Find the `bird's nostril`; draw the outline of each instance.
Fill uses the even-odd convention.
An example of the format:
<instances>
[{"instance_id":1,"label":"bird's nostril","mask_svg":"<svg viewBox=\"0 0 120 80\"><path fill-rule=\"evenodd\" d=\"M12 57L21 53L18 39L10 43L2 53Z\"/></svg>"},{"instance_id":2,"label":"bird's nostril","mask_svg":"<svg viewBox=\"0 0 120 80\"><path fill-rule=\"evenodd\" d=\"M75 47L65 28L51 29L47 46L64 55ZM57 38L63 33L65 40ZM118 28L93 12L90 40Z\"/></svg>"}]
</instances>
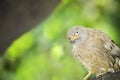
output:
<instances>
[{"instance_id":1,"label":"bird's nostril","mask_svg":"<svg viewBox=\"0 0 120 80\"><path fill-rule=\"evenodd\" d=\"M71 38L67 38L70 40L71 40Z\"/></svg>"}]
</instances>

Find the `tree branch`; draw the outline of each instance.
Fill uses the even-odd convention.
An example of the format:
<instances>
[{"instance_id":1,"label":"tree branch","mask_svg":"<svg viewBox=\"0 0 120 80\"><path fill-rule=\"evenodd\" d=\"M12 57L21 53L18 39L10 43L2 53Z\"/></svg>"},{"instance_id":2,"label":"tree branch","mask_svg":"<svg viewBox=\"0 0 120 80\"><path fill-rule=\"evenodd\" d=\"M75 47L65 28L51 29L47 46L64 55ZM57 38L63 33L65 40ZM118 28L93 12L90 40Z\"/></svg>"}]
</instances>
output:
<instances>
[{"instance_id":1,"label":"tree branch","mask_svg":"<svg viewBox=\"0 0 120 80\"><path fill-rule=\"evenodd\" d=\"M15 39L22 35L22 34L26 32L41 22L52 12L61 1L59 0L0 0L0 55L4 53L4 52Z\"/></svg>"},{"instance_id":2,"label":"tree branch","mask_svg":"<svg viewBox=\"0 0 120 80\"><path fill-rule=\"evenodd\" d=\"M111 73L107 73L98 77L93 79L94 80L120 80L120 70L119 72Z\"/></svg>"}]
</instances>

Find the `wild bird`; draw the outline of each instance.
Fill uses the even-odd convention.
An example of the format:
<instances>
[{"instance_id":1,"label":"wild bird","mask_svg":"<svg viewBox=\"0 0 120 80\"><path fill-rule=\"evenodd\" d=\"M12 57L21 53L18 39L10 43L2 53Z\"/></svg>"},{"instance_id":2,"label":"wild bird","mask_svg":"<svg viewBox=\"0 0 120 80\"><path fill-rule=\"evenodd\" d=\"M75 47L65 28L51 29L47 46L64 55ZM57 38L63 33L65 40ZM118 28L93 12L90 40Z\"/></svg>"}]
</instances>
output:
<instances>
[{"instance_id":1,"label":"wild bird","mask_svg":"<svg viewBox=\"0 0 120 80\"><path fill-rule=\"evenodd\" d=\"M120 49L113 41L108 35L98 30L90 28L88 28L81 26L77 26L70 28L67 32L67 39L68 37L70 44L71 42L73 52L75 57L83 64L88 71L88 74L85 76L83 80L88 80L88 78L89 78L91 74L96 74L96 76L98 76L104 74L108 72L115 72L120 70Z\"/></svg>"}]
</instances>

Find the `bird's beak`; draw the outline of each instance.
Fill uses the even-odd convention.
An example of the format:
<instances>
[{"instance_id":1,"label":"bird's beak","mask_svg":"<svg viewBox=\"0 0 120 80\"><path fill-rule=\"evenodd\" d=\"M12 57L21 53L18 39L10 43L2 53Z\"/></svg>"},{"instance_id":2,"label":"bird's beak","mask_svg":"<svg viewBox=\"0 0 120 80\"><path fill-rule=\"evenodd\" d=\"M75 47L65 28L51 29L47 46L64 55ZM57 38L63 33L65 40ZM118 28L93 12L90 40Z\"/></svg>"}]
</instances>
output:
<instances>
[{"instance_id":1,"label":"bird's beak","mask_svg":"<svg viewBox=\"0 0 120 80\"><path fill-rule=\"evenodd\" d=\"M78 35L74 35L71 37L71 41L73 41L77 39L78 37Z\"/></svg>"}]
</instances>

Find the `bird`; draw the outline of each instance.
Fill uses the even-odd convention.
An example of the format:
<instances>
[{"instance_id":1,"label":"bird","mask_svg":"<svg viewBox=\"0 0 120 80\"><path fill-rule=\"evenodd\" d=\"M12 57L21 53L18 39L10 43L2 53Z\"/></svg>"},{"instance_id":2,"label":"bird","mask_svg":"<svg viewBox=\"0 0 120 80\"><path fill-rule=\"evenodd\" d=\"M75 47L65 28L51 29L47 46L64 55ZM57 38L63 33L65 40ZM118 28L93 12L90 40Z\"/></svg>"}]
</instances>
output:
<instances>
[{"instance_id":1,"label":"bird","mask_svg":"<svg viewBox=\"0 0 120 80\"><path fill-rule=\"evenodd\" d=\"M68 41L69 41L72 48L73 54L78 61L82 64L83 64L86 69L88 72L88 74L82 79L84 80L88 80L91 75L91 74L95 74L96 76L96 77L104 74L108 72L116 72L120 70L120 49L118 45L116 44L115 43L108 35L103 32L100 31L96 29L86 27L82 26L73 26L72 28L68 29L67 34Z\"/></svg>"}]
</instances>

